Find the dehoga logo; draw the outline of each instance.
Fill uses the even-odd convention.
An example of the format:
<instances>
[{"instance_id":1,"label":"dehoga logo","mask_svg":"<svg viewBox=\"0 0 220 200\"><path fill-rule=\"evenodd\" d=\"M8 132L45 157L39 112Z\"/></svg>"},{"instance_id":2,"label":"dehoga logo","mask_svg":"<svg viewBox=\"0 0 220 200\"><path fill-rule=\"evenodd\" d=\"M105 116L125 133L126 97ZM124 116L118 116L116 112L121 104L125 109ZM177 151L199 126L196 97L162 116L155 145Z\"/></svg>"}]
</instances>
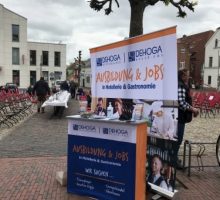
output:
<instances>
[{"instance_id":1,"label":"dehoga logo","mask_svg":"<svg viewBox=\"0 0 220 200\"><path fill-rule=\"evenodd\" d=\"M120 61L120 55L119 54L115 54L115 55L106 56L104 57L96 58L96 62L97 66L101 66L105 64L111 63L115 63L119 61Z\"/></svg>"},{"instance_id":2,"label":"dehoga logo","mask_svg":"<svg viewBox=\"0 0 220 200\"><path fill-rule=\"evenodd\" d=\"M137 57L138 58L145 56L148 56L155 55L160 53L164 53L162 51L162 49L160 45L159 46L155 46L143 49L140 49L128 52L128 58L129 62L135 61Z\"/></svg>"},{"instance_id":3,"label":"dehoga logo","mask_svg":"<svg viewBox=\"0 0 220 200\"><path fill-rule=\"evenodd\" d=\"M73 130L79 131L83 131L96 132L96 127L91 125L85 125L73 124Z\"/></svg>"},{"instance_id":4,"label":"dehoga logo","mask_svg":"<svg viewBox=\"0 0 220 200\"><path fill-rule=\"evenodd\" d=\"M128 131L123 129L119 129L109 128L103 128L103 134L106 134L118 136L128 136Z\"/></svg>"}]
</instances>

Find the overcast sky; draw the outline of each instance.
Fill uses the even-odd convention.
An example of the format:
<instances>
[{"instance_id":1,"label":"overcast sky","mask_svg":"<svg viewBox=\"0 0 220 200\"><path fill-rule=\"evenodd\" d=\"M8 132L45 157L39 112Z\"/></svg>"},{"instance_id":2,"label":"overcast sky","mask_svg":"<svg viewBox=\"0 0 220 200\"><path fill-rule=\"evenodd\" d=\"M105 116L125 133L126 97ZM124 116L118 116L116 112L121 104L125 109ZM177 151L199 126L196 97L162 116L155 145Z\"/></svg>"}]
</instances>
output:
<instances>
[{"instance_id":1,"label":"overcast sky","mask_svg":"<svg viewBox=\"0 0 220 200\"><path fill-rule=\"evenodd\" d=\"M67 63L73 62L78 55L78 51L82 50L82 59L84 60L90 57L89 53L89 49L102 45L122 40L129 35L130 9L128 0L118 0L120 4L120 8L117 8L115 3L113 9L115 11L108 16L104 15L104 11L97 12L91 9L88 2L84 0L0 0L0 2L5 7L27 18L28 20L28 41L51 42L61 42L67 44ZM177 18L177 10L171 6L164 6L164 4L160 3L153 7L146 7L144 15L144 33L147 33L173 26L177 26L177 37L182 37L183 34L189 35L210 30L216 30L217 27L220 27L220 4L219 0L198 0L198 4L195 9L194 13L187 10L188 15L185 19Z\"/></svg>"}]
</instances>

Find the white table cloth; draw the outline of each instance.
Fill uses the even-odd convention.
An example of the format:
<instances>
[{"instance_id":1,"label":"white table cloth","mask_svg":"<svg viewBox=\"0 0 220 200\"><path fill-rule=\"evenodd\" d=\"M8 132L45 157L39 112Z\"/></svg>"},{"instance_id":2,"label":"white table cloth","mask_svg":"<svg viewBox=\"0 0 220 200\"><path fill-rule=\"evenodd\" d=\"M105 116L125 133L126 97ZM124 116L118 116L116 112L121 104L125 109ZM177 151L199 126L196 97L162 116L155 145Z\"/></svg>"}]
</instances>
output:
<instances>
[{"instance_id":1,"label":"white table cloth","mask_svg":"<svg viewBox=\"0 0 220 200\"><path fill-rule=\"evenodd\" d=\"M57 93L56 93L49 97L49 99L44 102L42 106L42 107L51 106L60 106L68 108L68 105L67 104L70 98L70 93L66 91L61 91Z\"/></svg>"}]
</instances>

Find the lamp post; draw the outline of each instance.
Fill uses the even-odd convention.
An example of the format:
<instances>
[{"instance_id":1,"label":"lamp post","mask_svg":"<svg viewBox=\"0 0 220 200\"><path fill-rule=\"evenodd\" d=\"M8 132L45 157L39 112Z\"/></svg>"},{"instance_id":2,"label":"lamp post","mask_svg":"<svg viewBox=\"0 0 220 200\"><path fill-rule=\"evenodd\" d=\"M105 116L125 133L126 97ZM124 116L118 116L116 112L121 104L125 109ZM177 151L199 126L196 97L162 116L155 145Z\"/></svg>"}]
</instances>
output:
<instances>
[{"instance_id":1,"label":"lamp post","mask_svg":"<svg viewBox=\"0 0 220 200\"><path fill-rule=\"evenodd\" d=\"M220 58L219 51L218 49L218 67L217 80L217 90L219 90L220 88L219 89L220 85L220 78L219 74L220 66L220 60L219 56Z\"/></svg>"},{"instance_id":2,"label":"lamp post","mask_svg":"<svg viewBox=\"0 0 220 200\"><path fill-rule=\"evenodd\" d=\"M78 64L78 84L80 87L80 80L81 66L81 50L79 51Z\"/></svg>"},{"instance_id":3,"label":"lamp post","mask_svg":"<svg viewBox=\"0 0 220 200\"><path fill-rule=\"evenodd\" d=\"M40 77L43 77L42 70L43 61L43 57L41 53L40 62Z\"/></svg>"}]
</instances>

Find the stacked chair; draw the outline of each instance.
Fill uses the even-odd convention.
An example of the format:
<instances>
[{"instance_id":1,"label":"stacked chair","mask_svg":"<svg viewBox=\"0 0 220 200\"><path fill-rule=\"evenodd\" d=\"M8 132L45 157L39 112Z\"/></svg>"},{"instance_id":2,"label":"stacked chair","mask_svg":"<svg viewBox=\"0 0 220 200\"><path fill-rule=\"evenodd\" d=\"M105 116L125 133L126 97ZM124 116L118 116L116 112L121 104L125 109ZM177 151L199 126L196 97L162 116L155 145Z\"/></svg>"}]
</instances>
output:
<instances>
[{"instance_id":1,"label":"stacked chair","mask_svg":"<svg viewBox=\"0 0 220 200\"><path fill-rule=\"evenodd\" d=\"M4 126L9 127L11 127L17 123L21 120L28 116L29 114L33 112L32 109L32 105L31 98L27 93L16 91L10 91L6 92L4 91L0 91L0 127Z\"/></svg>"},{"instance_id":2,"label":"stacked chair","mask_svg":"<svg viewBox=\"0 0 220 200\"><path fill-rule=\"evenodd\" d=\"M193 100L193 106L199 109L200 111L200 117L204 116L206 119L207 115L209 117L213 116L214 117L219 113L220 109L220 93L216 91L208 92L201 92L197 91L199 92L195 92L192 94Z\"/></svg>"}]
</instances>

